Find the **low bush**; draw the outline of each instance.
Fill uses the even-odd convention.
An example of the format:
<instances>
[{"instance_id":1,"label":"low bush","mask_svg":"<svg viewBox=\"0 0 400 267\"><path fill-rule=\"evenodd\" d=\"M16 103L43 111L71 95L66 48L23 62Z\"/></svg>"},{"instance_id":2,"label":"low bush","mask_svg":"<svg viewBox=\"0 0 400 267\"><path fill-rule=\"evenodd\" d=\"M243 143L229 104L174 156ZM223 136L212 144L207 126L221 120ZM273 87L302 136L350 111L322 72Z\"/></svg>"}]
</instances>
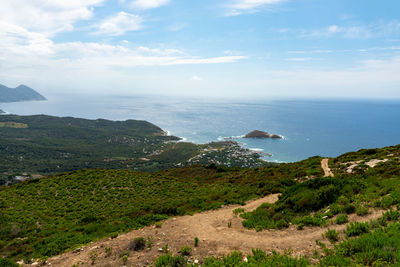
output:
<instances>
[{"instance_id":1,"label":"low bush","mask_svg":"<svg viewBox=\"0 0 400 267\"><path fill-rule=\"evenodd\" d=\"M162 255L156 259L155 264L156 267L177 267L186 266L186 262L184 258L181 256L172 256L172 255L168 253L169 254Z\"/></svg>"},{"instance_id":2,"label":"low bush","mask_svg":"<svg viewBox=\"0 0 400 267\"><path fill-rule=\"evenodd\" d=\"M395 223L385 228L379 228L372 232L364 234L356 238L353 238L346 240L339 244L336 250L336 254L344 258L352 259L354 263L364 266L397 266L400 259L400 223Z\"/></svg>"},{"instance_id":3,"label":"low bush","mask_svg":"<svg viewBox=\"0 0 400 267\"><path fill-rule=\"evenodd\" d=\"M307 215L295 221L295 223L304 226L322 226L326 224L327 223L326 219L322 219L324 218L320 215L316 215L312 216Z\"/></svg>"},{"instance_id":4,"label":"low bush","mask_svg":"<svg viewBox=\"0 0 400 267\"><path fill-rule=\"evenodd\" d=\"M356 209L356 206L355 205L350 203L351 204L345 204L347 205L343 206L343 211L347 214L351 214L355 213Z\"/></svg>"},{"instance_id":5,"label":"low bush","mask_svg":"<svg viewBox=\"0 0 400 267\"><path fill-rule=\"evenodd\" d=\"M369 214L369 209L367 207L363 206L357 206L356 209L356 214L359 216L365 216Z\"/></svg>"},{"instance_id":6,"label":"low bush","mask_svg":"<svg viewBox=\"0 0 400 267\"><path fill-rule=\"evenodd\" d=\"M365 222L354 222L347 225L345 232L345 233L347 237L358 236L369 232L369 224Z\"/></svg>"},{"instance_id":7,"label":"low bush","mask_svg":"<svg viewBox=\"0 0 400 267\"><path fill-rule=\"evenodd\" d=\"M345 214L341 214L337 216L335 222L336 220L336 224L344 224L348 222L349 220L348 221L348 216Z\"/></svg>"},{"instance_id":8,"label":"low bush","mask_svg":"<svg viewBox=\"0 0 400 267\"><path fill-rule=\"evenodd\" d=\"M323 237L325 237L332 243L337 242L339 239L339 232L338 232L335 230L328 229L323 235Z\"/></svg>"},{"instance_id":9,"label":"low bush","mask_svg":"<svg viewBox=\"0 0 400 267\"><path fill-rule=\"evenodd\" d=\"M189 256L191 254L192 248L188 246L186 246L182 247L179 251L179 253L183 256Z\"/></svg>"},{"instance_id":10,"label":"low bush","mask_svg":"<svg viewBox=\"0 0 400 267\"><path fill-rule=\"evenodd\" d=\"M391 210L384 212L382 215L383 220L388 221L396 221L398 220L400 216L400 212L396 210Z\"/></svg>"},{"instance_id":11,"label":"low bush","mask_svg":"<svg viewBox=\"0 0 400 267\"><path fill-rule=\"evenodd\" d=\"M132 250L136 251L143 250L146 246L146 240L142 237L138 237L136 238L130 242L129 249Z\"/></svg>"},{"instance_id":12,"label":"low bush","mask_svg":"<svg viewBox=\"0 0 400 267\"><path fill-rule=\"evenodd\" d=\"M380 203L382 208L388 209L389 208L396 203L395 202L395 201L393 197L389 195L387 196L382 197L381 201Z\"/></svg>"},{"instance_id":13,"label":"low bush","mask_svg":"<svg viewBox=\"0 0 400 267\"><path fill-rule=\"evenodd\" d=\"M6 258L2 258L0 255L0 267L17 267L20 265L11 260Z\"/></svg>"},{"instance_id":14,"label":"low bush","mask_svg":"<svg viewBox=\"0 0 400 267\"><path fill-rule=\"evenodd\" d=\"M236 208L238 209L234 209L233 212L236 216L237 215L245 212L246 211L242 208Z\"/></svg>"}]
</instances>

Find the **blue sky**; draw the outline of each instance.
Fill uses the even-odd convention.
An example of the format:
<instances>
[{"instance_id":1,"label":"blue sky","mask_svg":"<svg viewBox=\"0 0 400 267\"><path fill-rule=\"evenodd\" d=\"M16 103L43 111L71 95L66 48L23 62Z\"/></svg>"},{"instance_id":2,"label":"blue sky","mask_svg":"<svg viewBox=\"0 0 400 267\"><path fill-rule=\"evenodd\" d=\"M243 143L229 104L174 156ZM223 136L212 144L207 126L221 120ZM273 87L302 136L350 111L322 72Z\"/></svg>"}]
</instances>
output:
<instances>
[{"instance_id":1,"label":"blue sky","mask_svg":"<svg viewBox=\"0 0 400 267\"><path fill-rule=\"evenodd\" d=\"M230 0L215 1L173 0L5 0L0 2L0 82L11 87L23 83L49 94L67 93L108 94L157 94L224 97L333 98L400 98L400 0Z\"/></svg>"}]
</instances>

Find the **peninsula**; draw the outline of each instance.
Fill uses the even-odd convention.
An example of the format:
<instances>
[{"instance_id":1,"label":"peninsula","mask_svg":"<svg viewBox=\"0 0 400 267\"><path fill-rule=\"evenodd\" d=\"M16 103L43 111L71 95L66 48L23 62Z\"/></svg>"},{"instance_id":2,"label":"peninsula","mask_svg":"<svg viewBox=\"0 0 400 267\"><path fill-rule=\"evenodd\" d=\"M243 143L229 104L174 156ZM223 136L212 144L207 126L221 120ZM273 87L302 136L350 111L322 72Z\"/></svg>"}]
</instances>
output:
<instances>
[{"instance_id":1,"label":"peninsula","mask_svg":"<svg viewBox=\"0 0 400 267\"><path fill-rule=\"evenodd\" d=\"M33 89L25 85L19 85L18 87L14 88L10 88L6 86L0 84L0 102L7 103L11 102L30 101L42 101L47 100L46 98Z\"/></svg>"}]
</instances>

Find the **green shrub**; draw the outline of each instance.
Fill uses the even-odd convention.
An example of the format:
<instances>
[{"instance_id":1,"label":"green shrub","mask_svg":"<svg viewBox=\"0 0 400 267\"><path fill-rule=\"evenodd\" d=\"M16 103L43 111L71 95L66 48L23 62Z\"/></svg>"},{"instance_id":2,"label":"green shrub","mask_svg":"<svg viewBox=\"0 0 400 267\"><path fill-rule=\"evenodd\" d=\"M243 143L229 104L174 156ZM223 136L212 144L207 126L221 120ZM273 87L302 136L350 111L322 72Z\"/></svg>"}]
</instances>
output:
<instances>
[{"instance_id":1,"label":"green shrub","mask_svg":"<svg viewBox=\"0 0 400 267\"><path fill-rule=\"evenodd\" d=\"M132 250L136 251L143 250L146 246L146 240L142 237L138 237L136 238L130 242L129 249Z\"/></svg>"},{"instance_id":2,"label":"green shrub","mask_svg":"<svg viewBox=\"0 0 400 267\"><path fill-rule=\"evenodd\" d=\"M125 265L127 263L128 259L128 255L125 255L120 258L123 264Z\"/></svg>"},{"instance_id":3,"label":"green shrub","mask_svg":"<svg viewBox=\"0 0 400 267\"><path fill-rule=\"evenodd\" d=\"M391 206L395 204L394 202L395 202L392 196L388 195L389 196L384 196L381 200L381 207L386 209L391 207Z\"/></svg>"},{"instance_id":4,"label":"green shrub","mask_svg":"<svg viewBox=\"0 0 400 267\"><path fill-rule=\"evenodd\" d=\"M326 220L322 218L323 217L319 215L311 216L307 215L299 219L296 223L305 226L321 226L325 225L327 221Z\"/></svg>"},{"instance_id":5,"label":"green shrub","mask_svg":"<svg viewBox=\"0 0 400 267\"><path fill-rule=\"evenodd\" d=\"M199 239L200 238L196 237L194 239L194 247L198 247L199 243Z\"/></svg>"},{"instance_id":6,"label":"green shrub","mask_svg":"<svg viewBox=\"0 0 400 267\"><path fill-rule=\"evenodd\" d=\"M353 259L354 263L358 263L364 266L394 266L398 265L398 259L400 259L400 223L395 223L387 227L375 229L375 231L364 234L356 238L351 238L344 241L338 245L336 252L338 254L349 259Z\"/></svg>"},{"instance_id":7,"label":"green shrub","mask_svg":"<svg viewBox=\"0 0 400 267\"><path fill-rule=\"evenodd\" d=\"M276 228L279 229L283 229L289 227L289 224L286 220L282 219L276 222Z\"/></svg>"},{"instance_id":8,"label":"green shrub","mask_svg":"<svg viewBox=\"0 0 400 267\"><path fill-rule=\"evenodd\" d=\"M328 229L323 235L323 237L325 237L332 243L337 242L339 239L339 232L338 232L335 230Z\"/></svg>"},{"instance_id":9,"label":"green shrub","mask_svg":"<svg viewBox=\"0 0 400 267\"><path fill-rule=\"evenodd\" d=\"M396 210L389 210L385 212L382 215L382 219L386 221L396 221L398 220L400 216L400 212Z\"/></svg>"},{"instance_id":10,"label":"green shrub","mask_svg":"<svg viewBox=\"0 0 400 267\"><path fill-rule=\"evenodd\" d=\"M4 258L3 259L0 255L0 267L17 267L20 265L16 263L10 259Z\"/></svg>"},{"instance_id":11,"label":"green shrub","mask_svg":"<svg viewBox=\"0 0 400 267\"><path fill-rule=\"evenodd\" d=\"M346 258L341 255L338 255L334 254L332 255L328 255L320 260L319 265L317 266L325 267L329 267L333 266L338 267L344 267L351 266L351 260Z\"/></svg>"},{"instance_id":12,"label":"green shrub","mask_svg":"<svg viewBox=\"0 0 400 267\"><path fill-rule=\"evenodd\" d=\"M191 254L192 248L188 246L183 246L185 247L182 247L179 251L180 254L184 256L189 256Z\"/></svg>"},{"instance_id":13,"label":"green shrub","mask_svg":"<svg viewBox=\"0 0 400 267\"><path fill-rule=\"evenodd\" d=\"M343 205L343 211L348 214L350 214L355 213L356 209L355 205L350 203L348 205L347 203L344 207Z\"/></svg>"},{"instance_id":14,"label":"green shrub","mask_svg":"<svg viewBox=\"0 0 400 267\"><path fill-rule=\"evenodd\" d=\"M358 206L356 209L356 214L359 216L367 216L365 215L369 214L369 209L367 207L363 206Z\"/></svg>"},{"instance_id":15,"label":"green shrub","mask_svg":"<svg viewBox=\"0 0 400 267\"><path fill-rule=\"evenodd\" d=\"M273 266L302 267L306 267L310 264L308 260L304 258L295 258L285 254L282 255L274 251L269 256L265 252L258 249L252 250L253 255L247 255L247 262L243 262L243 254L240 252L234 252L220 259L212 257L213 258L206 258L202 266L207 267L222 267L226 266L232 267L236 266L247 267L256 267L261 266L266 267Z\"/></svg>"},{"instance_id":16,"label":"green shrub","mask_svg":"<svg viewBox=\"0 0 400 267\"><path fill-rule=\"evenodd\" d=\"M128 252L130 251L123 251L119 253L119 257L121 258L125 256L127 256L128 257L130 253Z\"/></svg>"},{"instance_id":17,"label":"green shrub","mask_svg":"<svg viewBox=\"0 0 400 267\"><path fill-rule=\"evenodd\" d=\"M242 208L236 208L238 209L234 209L233 212L236 216L237 215L245 212L246 211Z\"/></svg>"},{"instance_id":18,"label":"green shrub","mask_svg":"<svg viewBox=\"0 0 400 267\"><path fill-rule=\"evenodd\" d=\"M149 250L151 250L153 246L153 241L152 237L148 237L147 240L147 245L146 245Z\"/></svg>"},{"instance_id":19,"label":"green shrub","mask_svg":"<svg viewBox=\"0 0 400 267\"><path fill-rule=\"evenodd\" d=\"M348 222L349 220L348 221L348 216L345 214L341 214L337 216L336 219L336 224L344 224Z\"/></svg>"},{"instance_id":20,"label":"green shrub","mask_svg":"<svg viewBox=\"0 0 400 267\"><path fill-rule=\"evenodd\" d=\"M256 225L255 229L257 233L258 232L259 232L263 230L263 227L260 225Z\"/></svg>"},{"instance_id":21,"label":"green shrub","mask_svg":"<svg viewBox=\"0 0 400 267\"><path fill-rule=\"evenodd\" d=\"M347 237L358 236L369 232L369 225L368 223L358 222L354 222L347 225L345 232L345 233Z\"/></svg>"},{"instance_id":22,"label":"green shrub","mask_svg":"<svg viewBox=\"0 0 400 267\"><path fill-rule=\"evenodd\" d=\"M114 239L118 237L118 233L113 233L110 235L111 239Z\"/></svg>"},{"instance_id":23,"label":"green shrub","mask_svg":"<svg viewBox=\"0 0 400 267\"><path fill-rule=\"evenodd\" d=\"M169 254L162 255L156 259L155 264L156 267L181 267L186 266L186 262L184 258L181 256L172 256L172 255L168 253Z\"/></svg>"},{"instance_id":24,"label":"green shrub","mask_svg":"<svg viewBox=\"0 0 400 267\"><path fill-rule=\"evenodd\" d=\"M337 203L344 206L345 205L349 204L350 202L350 200L345 196L341 195L339 198L338 196Z\"/></svg>"}]
</instances>

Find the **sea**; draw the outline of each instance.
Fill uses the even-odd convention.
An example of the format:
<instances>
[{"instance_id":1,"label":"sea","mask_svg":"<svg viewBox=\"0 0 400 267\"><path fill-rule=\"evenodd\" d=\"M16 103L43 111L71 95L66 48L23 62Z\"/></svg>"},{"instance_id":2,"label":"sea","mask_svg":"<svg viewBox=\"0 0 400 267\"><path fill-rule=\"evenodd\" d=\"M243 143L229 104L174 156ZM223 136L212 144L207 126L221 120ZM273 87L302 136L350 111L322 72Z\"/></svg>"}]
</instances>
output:
<instances>
[{"instance_id":1,"label":"sea","mask_svg":"<svg viewBox=\"0 0 400 267\"><path fill-rule=\"evenodd\" d=\"M235 140L243 146L252 150L272 154L272 156L263 156L265 160L273 162L292 162L302 160L312 156L334 157L347 152L354 151L364 148L374 148L400 144L400 101L348 100L284 100L268 99L246 100L192 98L186 97L147 96L58 95L48 97L49 101L6 103L1 103L0 108L8 113L22 115L44 114L59 116L67 116L91 119L103 118L113 120L125 120L130 119L145 120L157 125L172 135L181 137L185 141L202 144L214 141ZM243 139L244 134L254 130L260 130L275 134L283 135L284 139Z\"/></svg>"}]
</instances>

